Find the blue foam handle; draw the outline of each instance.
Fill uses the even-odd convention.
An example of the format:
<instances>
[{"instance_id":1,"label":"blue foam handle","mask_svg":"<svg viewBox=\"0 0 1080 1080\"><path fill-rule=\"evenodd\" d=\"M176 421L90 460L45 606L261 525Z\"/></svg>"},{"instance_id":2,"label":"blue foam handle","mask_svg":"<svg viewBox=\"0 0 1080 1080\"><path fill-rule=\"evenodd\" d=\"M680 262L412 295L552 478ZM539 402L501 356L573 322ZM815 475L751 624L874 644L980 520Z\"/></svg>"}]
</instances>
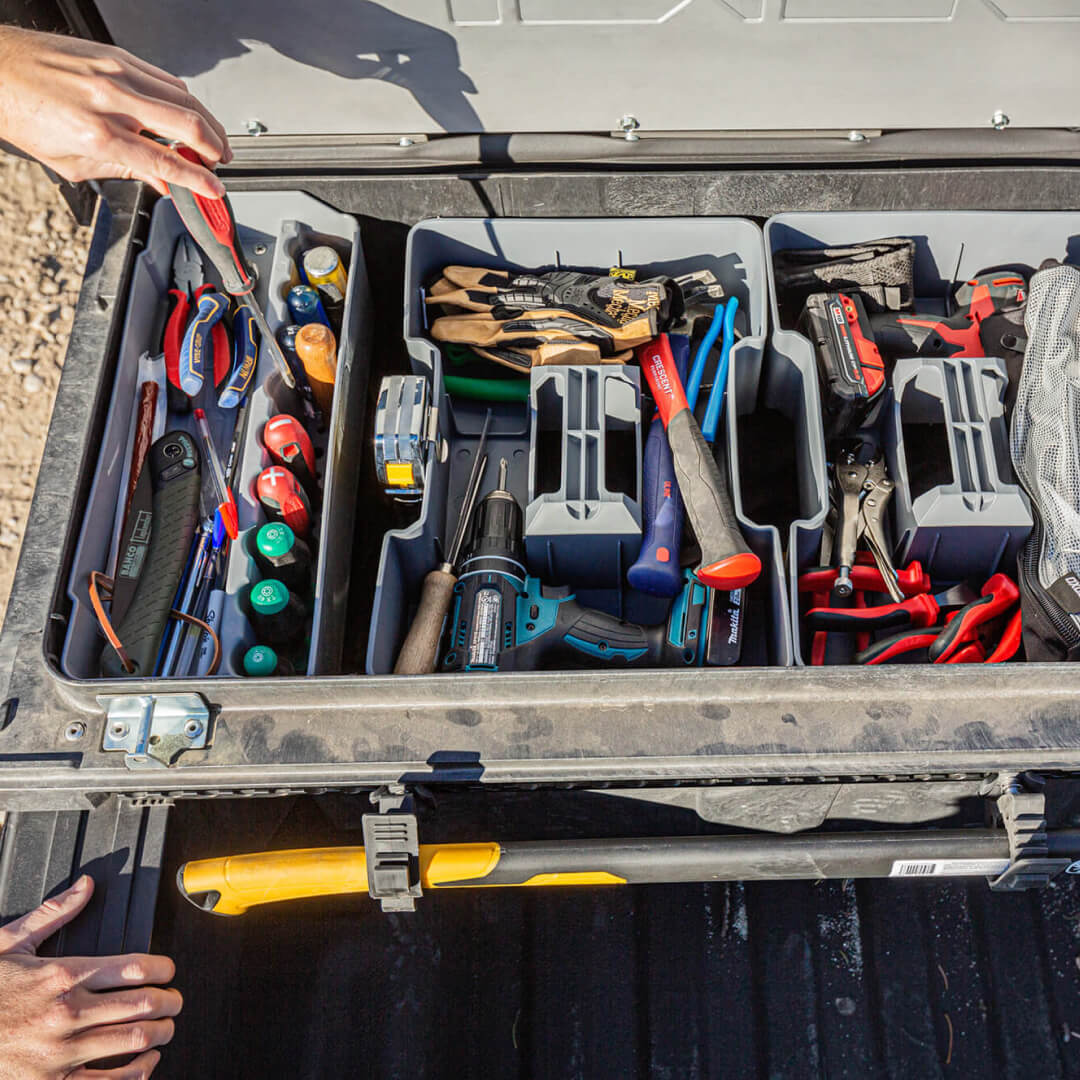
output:
<instances>
[{"instance_id":1,"label":"blue foam handle","mask_svg":"<svg viewBox=\"0 0 1080 1080\"><path fill-rule=\"evenodd\" d=\"M731 351L734 343L734 323L738 305L737 299L733 296L727 303L722 320L723 328L722 345L712 388L701 428L706 442L710 445L714 443L723 409ZM714 314L713 325L719 323L720 319Z\"/></svg>"},{"instance_id":2,"label":"blue foam handle","mask_svg":"<svg viewBox=\"0 0 1080 1080\"><path fill-rule=\"evenodd\" d=\"M227 308L227 299L219 293L209 292L199 298L197 310L188 327L183 340L179 361L179 377L181 390L190 397L196 396L202 387L209 357L209 369L213 371L213 362L211 333L217 322L221 319Z\"/></svg>"},{"instance_id":3,"label":"blue foam handle","mask_svg":"<svg viewBox=\"0 0 1080 1080\"><path fill-rule=\"evenodd\" d=\"M680 555L684 510L681 496L675 476L673 459L662 421L658 414L652 421L645 446L642 483L643 539L638 558L627 572L627 580L632 588L655 596L670 597L677 596L683 586L683 576L680 564ZM685 377L689 361L689 339L682 335L670 335L669 339L676 368L681 379Z\"/></svg>"},{"instance_id":4,"label":"blue foam handle","mask_svg":"<svg viewBox=\"0 0 1080 1080\"><path fill-rule=\"evenodd\" d=\"M706 333L700 342L694 358L693 367L685 387L687 401L689 409L692 413L696 406L708 357L722 329L722 320L715 309Z\"/></svg>"}]
</instances>

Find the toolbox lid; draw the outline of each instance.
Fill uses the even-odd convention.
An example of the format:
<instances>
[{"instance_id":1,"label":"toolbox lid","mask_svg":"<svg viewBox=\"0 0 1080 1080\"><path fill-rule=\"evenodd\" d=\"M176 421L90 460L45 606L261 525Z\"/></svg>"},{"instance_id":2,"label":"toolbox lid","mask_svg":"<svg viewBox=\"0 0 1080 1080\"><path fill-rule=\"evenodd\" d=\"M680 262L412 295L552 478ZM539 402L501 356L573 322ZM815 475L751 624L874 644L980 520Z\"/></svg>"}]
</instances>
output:
<instances>
[{"instance_id":1,"label":"toolbox lid","mask_svg":"<svg viewBox=\"0 0 1080 1080\"><path fill-rule=\"evenodd\" d=\"M1071 0L408 0L310 5L282 0L239 0L193 7L182 0L98 0L99 12L116 43L186 79L233 135L376 135L394 138L435 133L609 132L637 126L642 133L768 131L798 133L857 130L1075 126L1079 120L1073 67L1080 38L1080 4Z\"/></svg>"}]
</instances>

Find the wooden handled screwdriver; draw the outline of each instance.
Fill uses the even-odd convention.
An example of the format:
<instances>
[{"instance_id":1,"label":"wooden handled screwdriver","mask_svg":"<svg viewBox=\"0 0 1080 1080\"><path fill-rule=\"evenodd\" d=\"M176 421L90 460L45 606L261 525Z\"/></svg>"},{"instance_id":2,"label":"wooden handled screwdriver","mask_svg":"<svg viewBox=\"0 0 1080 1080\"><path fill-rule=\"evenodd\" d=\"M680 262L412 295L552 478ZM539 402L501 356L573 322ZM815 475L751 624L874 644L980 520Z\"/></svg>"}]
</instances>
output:
<instances>
[{"instance_id":1,"label":"wooden handled screwdriver","mask_svg":"<svg viewBox=\"0 0 1080 1080\"><path fill-rule=\"evenodd\" d=\"M295 380L260 307L254 298L255 276L241 249L236 220L227 196L217 199L206 198L176 184L169 184L168 189L183 223L220 275L224 290L249 309L261 336L260 347L268 349L279 369L282 379L289 388L295 387ZM187 147L176 147L181 156L197 164L205 164L194 151Z\"/></svg>"},{"instance_id":2,"label":"wooden handled screwdriver","mask_svg":"<svg viewBox=\"0 0 1080 1080\"><path fill-rule=\"evenodd\" d=\"M449 610L457 578L454 572L476 501L487 459L484 452L492 414L489 409L481 434L456 530L443 562L424 577L419 605L394 667L394 674L429 674L434 671L444 623Z\"/></svg>"}]
</instances>

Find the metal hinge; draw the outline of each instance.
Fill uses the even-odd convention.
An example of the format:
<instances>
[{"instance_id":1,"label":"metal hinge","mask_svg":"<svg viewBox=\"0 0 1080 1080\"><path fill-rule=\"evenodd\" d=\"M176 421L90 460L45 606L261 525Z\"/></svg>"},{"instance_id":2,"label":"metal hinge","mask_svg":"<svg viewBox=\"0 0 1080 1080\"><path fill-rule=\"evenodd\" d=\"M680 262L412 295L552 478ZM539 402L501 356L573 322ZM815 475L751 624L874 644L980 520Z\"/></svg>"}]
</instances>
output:
<instances>
[{"instance_id":1,"label":"metal hinge","mask_svg":"<svg viewBox=\"0 0 1080 1080\"><path fill-rule=\"evenodd\" d=\"M383 912L415 911L415 899L422 895L419 867L418 823L413 810L413 800L402 785L394 784L371 793L371 802L379 807L379 813L363 814L362 823L369 896L379 901Z\"/></svg>"},{"instance_id":2,"label":"metal hinge","mask_svg":"<svg viewBox=\"0 0 1080 1080\"><path fill-rule=\"evenodd\" d=\"M122 751L125 755L125 765L132 770L172 767L180 754L188 750L203 749L208 745L210 720L209 709L200 695L192 693L176 694L99 697L98 701L107 711L103 745L104 751Z\"/></svg>"},{"instance_id":3,"label":"metal hinge","mask_svg":"<svg viewBox=\"0 0 1080 1080\"><path fill-rule=\"evenodd\" d=\"M988 879L992 891L1018 891L1042 887L1073 863L1070 858L1050 858L1046 832L1046 811L1045 796L1042 791L1025 790L1016 777L1002 775L987 793L998 792L995 804L996 813L1007 833L1010 851L1010 861L1008 867L996 877Z\"/></svg>"}]
</instances>

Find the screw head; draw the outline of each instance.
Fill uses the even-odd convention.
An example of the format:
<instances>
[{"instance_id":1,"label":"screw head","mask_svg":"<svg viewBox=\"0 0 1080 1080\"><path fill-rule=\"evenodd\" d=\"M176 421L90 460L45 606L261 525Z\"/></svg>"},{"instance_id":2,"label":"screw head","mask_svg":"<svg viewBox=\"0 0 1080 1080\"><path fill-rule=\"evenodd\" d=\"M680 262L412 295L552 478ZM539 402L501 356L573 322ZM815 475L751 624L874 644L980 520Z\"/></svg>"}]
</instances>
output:
<instances>
[{"instance_id":1,"label":"screw head","mask_svg":"<svg viewBox=\"0 0 1080 1080\"><path fill-rule=\"evenodd\" d=\"M189 718L185 724L184 729L184 733L188 738L193 739L201 735L203 728L202 722L195 718Z\"/></svg>"},{"instance_id":2,"label":"screw head","mask_svg":"<svg viewBox=\"0 0 1080 1080\"><path fill-rule=\"evenodd\" d=\"M123 738L128 732L128 725L122 721L114 721L110 727L110 734L117 738Z\"/></svg>"},{"instance_id":3,"label":"screw head","mask_svg":"<svg viewBox=\"0 0 1080 1080\"><path fill-rule=\"evenodd\" d=\"M639 137L636 132L640 127L640 123L637 118L630 114L626 114L619 120L618 126L625 134L626 141L638 141Z\"/></svg>"},{"instance_id":4,"label":"screw head","mask_svg":"<svg viewBox=\"0 0 1080 1080\"><path fill-rule=\"evenodd\" d=\"M996 130L1002 130L1008 126L1011 122L1010 117L1001 109L995 111L991 119L991 125Z\"/></svg>"},{"instance_id":5,"label":"screw head","mask_svg":"<svg viewBox=\"0 0 1080 1080\"><path fill-rule=\"evenodd\" d=\"M406 148L410 147L414 145L414 140L407 136L402 136L398 141L399 147Z\"/></svg>"},{"instance_id":6,"label":"screw head","mask_svg":"<svg viewBox=\"0 0 1080 1080\"><path fill-rule=\"evenodd\" d=\"M254 118L246 121L245 127L248 135L254 136L258 136L264 133L269 129L259 120Z\"/></svg>"},{"instance_id":7,"label":"screw head","mask_svg":"<svg viewBox=\"0 0 1080 1080\"><path fill-rule=\"evenodd\" d=\"M81 722L74 722L65 727L64 736L67 741L77 741L83 737L86 733L86 725Z\"/></svg>"},{"instance_id":8,"label":"screw head","mask_svg":"<svg viewBox=\"0 0 1080 1080\"><path fill-rule=\"evenodd\" d=\"M854 129L849 132L847 137L849 142L856 143L861 143L867 141L867 136L862 132Z\"/></svg>"}]
</instances>

